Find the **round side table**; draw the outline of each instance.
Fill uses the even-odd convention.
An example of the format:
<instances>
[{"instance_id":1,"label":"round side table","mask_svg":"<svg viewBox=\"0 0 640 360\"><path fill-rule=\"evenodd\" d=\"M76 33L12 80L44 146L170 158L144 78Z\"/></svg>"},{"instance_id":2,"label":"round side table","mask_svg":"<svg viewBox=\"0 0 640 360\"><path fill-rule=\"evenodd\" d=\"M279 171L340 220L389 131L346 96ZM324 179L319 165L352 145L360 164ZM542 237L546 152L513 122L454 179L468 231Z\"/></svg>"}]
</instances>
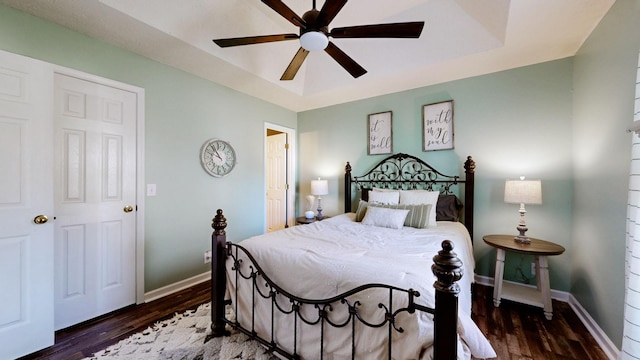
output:
<instances>
[{"instance_id":1,"label":"round side table","mask_svg":"<svg viewBox=\"0 0 640 360\"><path fill-rule=\"evenodd\" d=\"M494 282L494 306L499 307L501 299L503 298L539 307L543 308L545 317L550 321L553 315L548 266L548 256L559 255L565 251L565 248L552 242L533 238L529 238L532 242L528 244L521 243L514 240L515 235L485 235L483 238L484 242L497 249ZM504 263L507 252L511 252L532 255L535 257L536 282L536 288L531 288L503 282L504 268Z\"/></svg>"}]
</instances>

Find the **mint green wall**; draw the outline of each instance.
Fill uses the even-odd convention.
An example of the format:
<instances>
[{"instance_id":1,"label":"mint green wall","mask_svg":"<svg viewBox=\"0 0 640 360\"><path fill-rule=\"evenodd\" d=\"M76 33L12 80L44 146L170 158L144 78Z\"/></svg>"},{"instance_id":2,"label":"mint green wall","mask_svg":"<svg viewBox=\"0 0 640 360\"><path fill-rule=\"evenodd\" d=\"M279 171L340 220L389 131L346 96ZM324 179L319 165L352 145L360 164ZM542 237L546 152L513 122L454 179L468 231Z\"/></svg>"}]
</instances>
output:
<instances>
[{"instance_id":1,"label":"mint green wall","mask_svg":"<svg viewBox=\"0 0 640 360\"><path fill-rule=\"evenodd\" d=\"M367 156L367 114L391 110L393 114L393 150L418 156L448 174L461 174L463 161L470 154L477 162L474 242L477 274L493 277L496 252L482 242L482 235L496 233L514 233L519 219L518 206L503 203L504 180L524 175L531 179L540 178L543 182L543 205L527 207L527 222L530 236L551 240L567 248L567 254L550 258L552 288L569 291L572 208L571 131L572 108L572 59L565 59L521 68L373 98L301 113L298 120L300 193L305 197L309 192L309 181L318 175L330 181L330 194L323 198L323 210L328 215L342 212L344 195L342 188L345 162L350 160L354 174L361 174L385 156ZM422 152L422 135L421 111L423 105L449 99L454 99L454 117L455 149L431 152ZM530 277L530 264L533 258L509 255L505 273L507 279L520 280L516 267L522 264L524 274Z\"/></svg>"},{"instance_id":2,"label":"mint green wall","mask_svg":"<svg viewBox=\"0 0 640 360\"><path fill-rule=\"evenodd\" d=\"M625 131L633 121L635 85L638 56L640 49L640 0L618 0L585 43L574 59L574 121L573 125L574 141L574 204L573 243L575 249L572 253L571 292L588 311L618 347L622 344L623 316L624 272L627 191L631 151L631 135Z\"/></svg>"},{"instance_id":3,"label":"mint green wall","mask_svg":"<svg viewBox=\"0 0 640 360\"><path fill-rule=\"evenodd\" d=\"M203 264L203 252L210 248L211 219L217 208L222 208L229 219L228 231L230 240L238 240L264 232L264 220L264 121L292 128L296 128L296 113L229 89L143 57L0 5L0 49L31 57L145 88L146 100L145 161L146 183L157 183L157 197L146 197L145 286L147 291L161 287L207 271L209 267ZM213 136L230 141L238 154L238 166L228 177L220 179L212 178L202 170L199 160L199 150L204 141Z\"/></svg>"}]
</instances>

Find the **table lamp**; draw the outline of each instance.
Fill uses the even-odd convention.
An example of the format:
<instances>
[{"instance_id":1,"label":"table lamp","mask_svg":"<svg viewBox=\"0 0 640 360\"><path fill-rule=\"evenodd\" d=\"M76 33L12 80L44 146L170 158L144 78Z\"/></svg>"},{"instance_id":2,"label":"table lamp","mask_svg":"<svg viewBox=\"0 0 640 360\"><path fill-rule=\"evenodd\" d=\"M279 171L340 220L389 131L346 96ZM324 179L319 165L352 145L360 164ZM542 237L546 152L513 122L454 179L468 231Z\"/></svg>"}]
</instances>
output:
<instances>
[{"instance_id":1,"label":"table lamp","mask_svg":"<svg viewBox=\"0 0 640 360\"><path fill-rule=\"evenodd\" d=\"M530 239L525 234L528 229L525 222L525 204L542 204L541 184L541 180L524 180L524 177L520 177L520 180L506 180L505 184L504 201L506 203L511 203L520 204L519 212L520 214L520 220L517 229L520 233L513 239L517 242L526 244L530 243Z\"/></svg>"},{"instance_id":2,"label":"table lamp","mask_svg":"<svg viewBox=\"0 0 640 360\"><path fill-rule=\"evenodd\" d=\"M321 220L325 217L322 215L321 200L321 196L328 194L328 180L322 180L319 178L316 180L311 180L311 194L318 197L318 205L316 219Z\"/></svg>"}]
</instances>

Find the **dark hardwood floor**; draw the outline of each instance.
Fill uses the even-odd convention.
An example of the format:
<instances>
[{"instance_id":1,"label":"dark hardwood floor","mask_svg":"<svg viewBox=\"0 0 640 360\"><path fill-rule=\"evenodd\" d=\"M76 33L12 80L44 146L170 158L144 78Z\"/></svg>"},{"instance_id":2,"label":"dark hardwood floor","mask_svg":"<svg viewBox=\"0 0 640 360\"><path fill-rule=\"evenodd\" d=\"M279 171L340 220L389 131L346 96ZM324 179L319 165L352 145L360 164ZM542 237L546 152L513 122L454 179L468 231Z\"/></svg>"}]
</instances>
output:
<instances>
[{"instance_id":1,"label":"dark hardwood floor","mask_svg":"<svg viewBox=\"0 0 640 360\"><path fill-rule=\"evenodd\" d=\"M571 308L568 303L553 300L553 320L548 320L544 317L542 309L505 300L502 301L499 308L495 308L493 304L493 288L476 284L474 288L473 299L472 317L476 323L491 343L500 359L534 359L559 359L604 360L608 358Z\"/></svg>"},{"instance_id":2,"label":"dark hardwood floor","mask_svg":"<svg viewBox=\"0 0 640 360\"><path fill-rule=\"evenodd\" d=\"M560 359L601 360L608 359L567 303L554 301L554 318L550 321L545 319L541 309L506 301L502 302L500 308L494 308L492 300L492 287L474 285L473 318L492 344L498 355L498 359ZM140 305L134 305L66 329L56 332L56 345L19 359L57 359L72 360L84 358L146 328L156 322L170 317L177 313L196 308L200 304L210 301L209 281L155 301Z\"/></svg>"},{"instance_id":3,"label":"dark hardwood floor","mask_svg":"<svg viewBox=\"0 0 640 360\"><path fill-rule=\"evenodd\" d=\"M156 322L169 318L178 313L197 308L199 305L210 301L210 282L205 282L155 301L139 305L133 305L105 315L56 332L54 345L50 347L21 358L19 360L36 359L46 359L75 360L84 358L115 343L145 329Z\"/></svg>"}]
</instances>

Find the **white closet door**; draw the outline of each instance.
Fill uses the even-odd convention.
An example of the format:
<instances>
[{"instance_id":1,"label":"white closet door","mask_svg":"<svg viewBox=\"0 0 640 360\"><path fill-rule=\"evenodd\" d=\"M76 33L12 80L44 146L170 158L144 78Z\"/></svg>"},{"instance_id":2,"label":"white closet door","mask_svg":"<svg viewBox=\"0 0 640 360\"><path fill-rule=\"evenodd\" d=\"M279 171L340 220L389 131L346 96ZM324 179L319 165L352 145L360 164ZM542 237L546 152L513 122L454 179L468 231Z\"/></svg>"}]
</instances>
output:
<instances>
[{"instance_id":1,"label":"white closet door","mask_svg":"<svg viewBox=\"0 0 640 360\"><path fill-rule=\"evenodd\" d=\"M0 359L12 359L54 344L53 297L53 155L53 126L51 111L52 70L48 64L6 52L0 50ZM44 216L37 225L34 220L39 215L46 216L49 220L44 222Z\"/></svg>"},{"instance_id":2,"label":"white closet door","mask_svg":"<svg viewBox=\"0 0 640 360\"><path fill-rule=\"evenodd\" d=\"M55 206L57 219L55 225L55 330L66 327L135 303L136 297L136 142L137 98L135 93L110 86L65 75L56 74L54 80L55 160Z\"/></svg>"}]
</instances>

